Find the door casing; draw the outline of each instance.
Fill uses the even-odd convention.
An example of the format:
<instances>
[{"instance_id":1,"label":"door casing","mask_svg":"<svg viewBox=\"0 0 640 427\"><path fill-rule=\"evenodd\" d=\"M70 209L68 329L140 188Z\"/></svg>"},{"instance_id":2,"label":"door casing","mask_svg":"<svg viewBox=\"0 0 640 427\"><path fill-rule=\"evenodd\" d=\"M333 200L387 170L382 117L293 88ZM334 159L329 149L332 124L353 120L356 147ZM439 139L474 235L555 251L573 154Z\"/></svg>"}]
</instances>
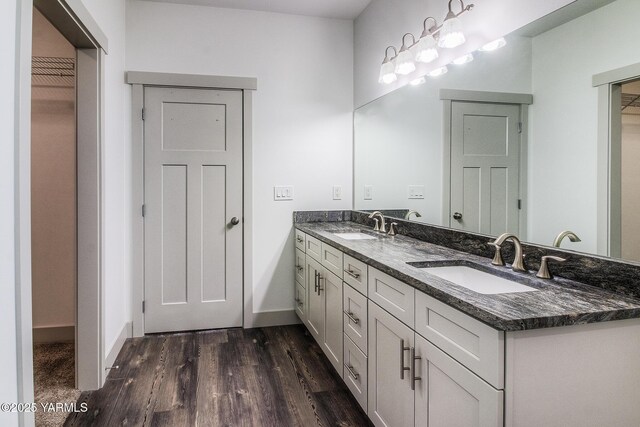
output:
<instances>
[{"instance_id":1,"label":"door casing","mask_svg":"<svg viewBox=\"0 0 640 427\"><path fill-rule=\"evenodd\" d=\"M242 91L243 107L243 215L244 222L243 237L243 328L254 328L252 276L252 238L253 234L252 221L252 115L253 91L257 90L257 78L251 78L128 71L126 77L126 82L132 86L132 109L131 113L132 141L132 235L133 244L132 251L132 277L133 337L144 337L144 316L143 312L144 290L144 224L142 214L142 206L144 202L144 128L143 124L144 88L157 86L181 88L230 89Z\"/></svg>"}]
</instances>

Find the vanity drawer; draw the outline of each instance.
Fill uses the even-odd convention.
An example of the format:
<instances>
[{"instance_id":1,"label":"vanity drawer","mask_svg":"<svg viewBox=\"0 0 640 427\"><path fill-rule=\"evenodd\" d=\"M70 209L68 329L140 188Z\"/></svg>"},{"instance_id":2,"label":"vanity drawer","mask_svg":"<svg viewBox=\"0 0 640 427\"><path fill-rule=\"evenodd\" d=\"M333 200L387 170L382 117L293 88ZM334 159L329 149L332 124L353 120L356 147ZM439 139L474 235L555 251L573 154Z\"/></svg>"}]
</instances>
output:
<instances>
[{"instance_id":1,"label":"vanity drawer","mask_svg":"<svg viewBox=\"0 0 640 427\"><path fill-rule=\"evenodd\" d=\"M343 376L345 383L364 411L367 412L367 375L368 369L367 358L363 352L355 345L347 335L344 335L344 374Z\"/></svg>"},{"instance_id":2,"label":"vanity drawer","mask_svg":"<svg viewBox=\"0 0 640 427\"><path fill-rule=\"evenodd\" d=\"M306 288L302 287L300 283L296 283L295 288L295 309L296 313L301 320L306 324L306 306L307 302L306 295Z\"/></svg>"},{"instance_id":3,"label":"vanity drawer","mask_svg":"<svg viewBox=\"0 0 640 427\"><path fill-rule=\"evenodd\" d=\"M321 263L322 245L321 241L311 236L307 235L305 237L305 251L306 255L311 257L317 261Z\"/></svg>"},{"instance_id":4,"label":"vanity drawer","mask_svg":"<svg viewBox=\"0 0 640 427\"><path fill-rule=\"evenodd\" d=\"M325 243L321 243L321 263L326 269L334 274L342 280L343 276L343 253L339 250Z\"/></svg>"},{"instance_id":5,"label":"vanity drawer","mask_svg":"<svg viewBox=\"0 0 640 427\"><path fill-rule=\"evenodd\" d=\"M437 346L497 389L504 389L504 333L492 328L477 320L421 292L416 292L416 304L415 328L416 332Z\"/></svg>"},{"instance_id":6,"label":"vanity drawer","mask_svg":"<svg viewBox=\"0 0 640 427\"><path fill-rule=\"evenodd\" d=\"M344 285L343 290L344 328L344 333L362 350L364 354L367 354L367 330L367 298L353 289L350 285Z\"/></svg>"},{"instance_id":7,"label":"vanity drawer","mask_svg":"<svg viewBox=\"0 0 640 427\"><path fill-rule=\"evenodd\" d=\"M305 251L305 247L306 235L305 233L297 229L295 229L295 242L296 248L304 252Z\"/></svg>"},{"instance_id":8,"label":"vanity drawer","mask_svg":"<svg viewBox=\"0 0 640 427\"><path fill-rule=\"evenodd\" d=\"M296 282L300 284L302 287L306 288L306 281L305 268L306 264L305 259L305 254L301 249L296 249L295 258L295 278Z\"/></svg>"},{"instance_id":9,"label":"vanity drawer","mask_svg":"<svg viewBox=\"0 0 640 427\"><path fill-rule=\"evenodd\" d=\"M356 290L366 296L368 294L367 289L367 265L364 263L346 254L344 256L344 281Z\"/></svg>"},{"instance_id":10,"label":"vanity drawer","mask_svg":"<svg viewBox=\"0 0 640 427\"><path fill-rule=\"evenodd\" d=\"M400 281L372 267L368 267L368 295L371 300L411 328L414 328L415 296L415 289L407 284Z\"/></svg>"}]
</instances>

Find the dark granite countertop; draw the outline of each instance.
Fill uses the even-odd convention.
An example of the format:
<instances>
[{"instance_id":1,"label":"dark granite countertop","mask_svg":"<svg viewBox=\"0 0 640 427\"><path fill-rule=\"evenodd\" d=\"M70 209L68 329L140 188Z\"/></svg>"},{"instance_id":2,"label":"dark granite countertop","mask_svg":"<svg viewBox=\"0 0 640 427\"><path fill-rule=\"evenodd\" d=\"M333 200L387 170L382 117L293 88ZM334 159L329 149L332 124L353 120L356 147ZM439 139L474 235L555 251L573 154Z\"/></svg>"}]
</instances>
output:
<instances>
[{"instance_id":1,"label":"dark granite countertop","mask_svg":"<svg viewBox=\"0 0 640 427\"><path fill-rule=\"evenodd\" d=\"M485 323L494 328L505 331L514 331L591 323L634 318L640 318L640 300L596 287L561 278L542 280L535 277L535 272L526 273L515 273L510 268L492 266L489 259L399 235L392 237L376 233L360 224L352 222L315 222L311 223L295 223L296 228L348 254ZM539 291L490 295L477 293L428 273L426 269L413 266L407 263L425 263L421 266L442 266L461 261L477 268L537 289ZM346 232L364 232L375 236L375 240L345 240L333 234Z\"/></svg>"}]
</instances>

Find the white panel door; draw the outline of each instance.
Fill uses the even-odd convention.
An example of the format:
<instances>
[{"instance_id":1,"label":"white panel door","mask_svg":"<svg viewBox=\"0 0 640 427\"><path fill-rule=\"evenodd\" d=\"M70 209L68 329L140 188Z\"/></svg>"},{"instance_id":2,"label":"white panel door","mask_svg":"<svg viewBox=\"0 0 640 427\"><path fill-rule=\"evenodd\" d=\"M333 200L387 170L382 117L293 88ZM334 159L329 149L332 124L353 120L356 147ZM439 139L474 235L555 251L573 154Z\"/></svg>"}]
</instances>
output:
<instances>
[{"instance_id":1,"label":"white panel door","mask_svg":"<svg viewBox=\"0 0 640 427\"><path fill-rule=\"evenodd\" d=\"M145 202L145 327L146 333L237 327L242 326L243 303L242 246L242 92L198 89L145 88L144 152Z\"/></svg>"},{"instance_id":2,"label":"white panel door","mask_svg":"<svg viewBox=\"0 0 640 427\"><path fill-rule=\"evenodd\" d=\"M413 345L415 332L374 303L369 300L369 341L368 388L368 416L376 427L414 427L414 393L411 389L411 372L406 368L410 368L410 349Z\"/></svg>"},{"instance_id":3,"label":"white panel door","mask_svg":"<svg viewBox=\"0 0 640 427\"><path fill-rule=\"evenodd\" d=\"M416 381L415 389L415 427L499 427L503 425L503 392L495 389L487 383L424 338L416 334L415 341L415 356L421 358L415 361L416 370L415 374L420 380Z\"/></svg>"},{"instance_id":4,"label":"white panel door","mask_svg":"<svg viewBox=\"0 0 640 427\"><path fill-rule=\"evenodd\" d=\"M452 102L451 143L451 227L462 230L497 235L507 232L519 233L520 140L518 131L520 112L520 105L478 103Z\"/></svg>"}]
</instances>

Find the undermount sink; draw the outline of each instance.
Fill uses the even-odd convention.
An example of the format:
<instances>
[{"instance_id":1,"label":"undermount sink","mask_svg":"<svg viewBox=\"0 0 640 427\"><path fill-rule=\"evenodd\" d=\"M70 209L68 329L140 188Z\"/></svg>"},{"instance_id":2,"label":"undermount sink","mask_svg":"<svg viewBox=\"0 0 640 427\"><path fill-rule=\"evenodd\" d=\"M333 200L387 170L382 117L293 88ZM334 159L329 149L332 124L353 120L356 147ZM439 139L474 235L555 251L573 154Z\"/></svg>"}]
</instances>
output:
<instances>
[{"instance_id":1,"label":"undermount sink","mask_svg":"<svg viewBox=\"0 0 640 427\"><path fill-rule=\"evenodd\" d=\"M424 268L428 273L460 286L481 294L495 294L516 293L537 291L537 289L476 269L465 265L458 265L454 266L445 266Z\"/></svg>"},{"instance_id":2,"label":"undermount sink","mask_svg":"<svg viewBox=\"0 0 640 427\"><path fill-rule=\"evenodd\" d=\"M369 240L376 239L376 237L368 234L356 232L352 232L350 233L334 233L335 236L346 240Z\"/></svg>"}]
</instances>

